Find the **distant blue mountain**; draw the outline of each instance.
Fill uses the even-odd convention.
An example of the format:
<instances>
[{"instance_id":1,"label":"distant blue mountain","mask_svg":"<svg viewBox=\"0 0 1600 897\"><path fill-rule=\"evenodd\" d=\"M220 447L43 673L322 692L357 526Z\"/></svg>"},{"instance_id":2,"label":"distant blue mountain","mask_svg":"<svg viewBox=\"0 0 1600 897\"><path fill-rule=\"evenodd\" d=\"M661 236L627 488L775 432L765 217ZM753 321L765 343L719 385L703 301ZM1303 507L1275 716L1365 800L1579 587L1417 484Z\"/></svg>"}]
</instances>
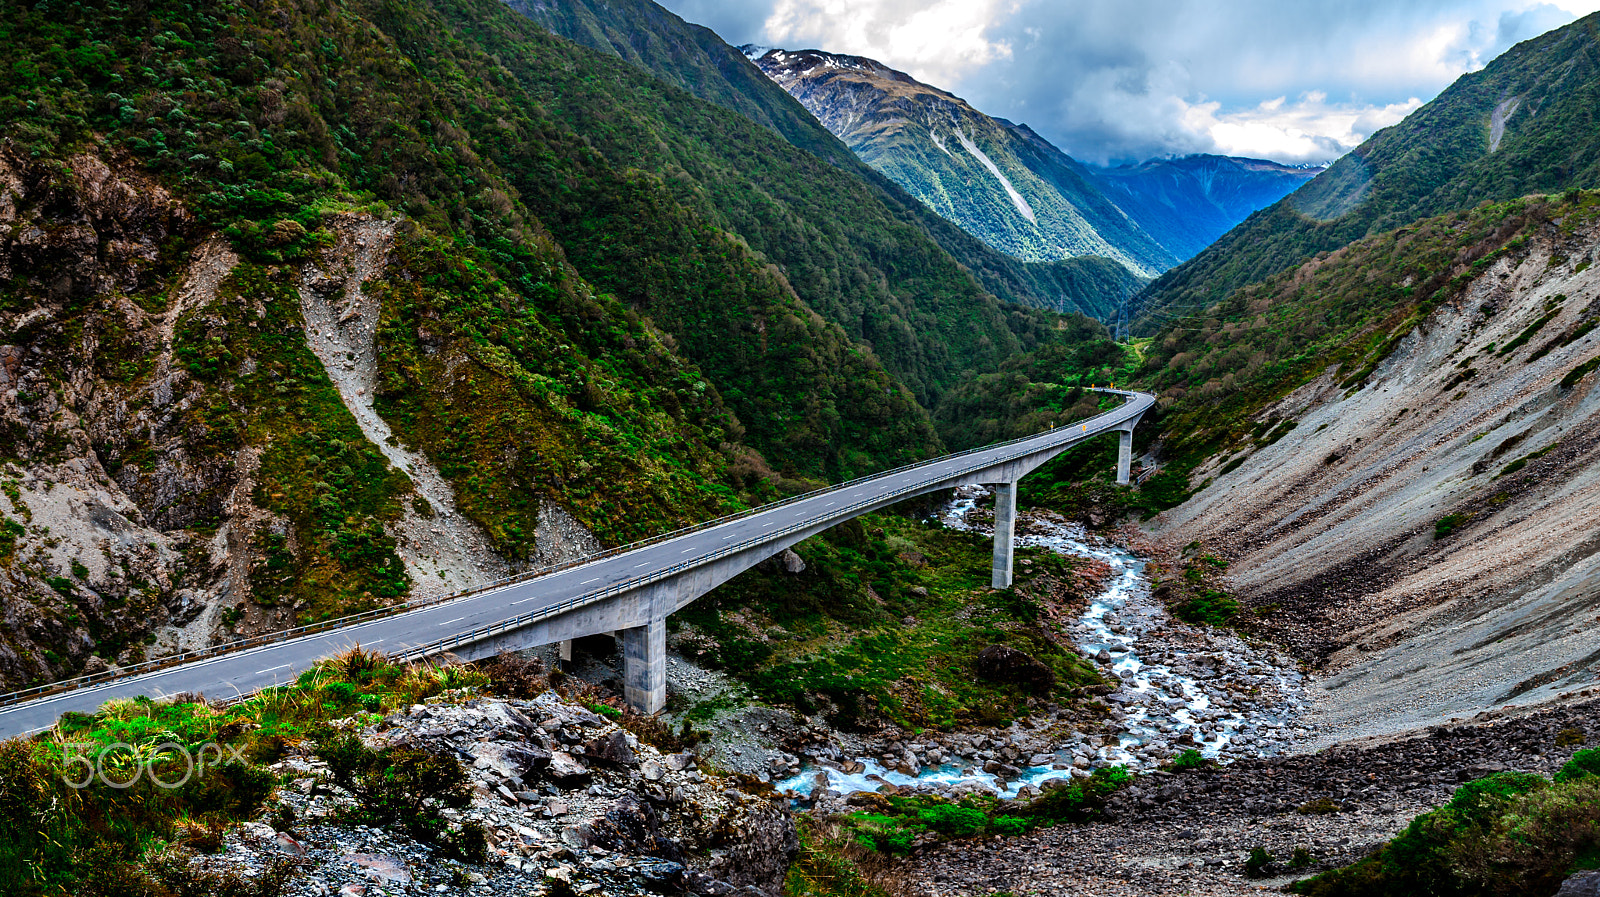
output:
<instances>
[{"instance_id":1,"label":"distant blue mountain","mask_svg":"<svg viewBox=\"0 0 1600 897\"><path fill-rule=\"evenodd\" d=\"M1264 160L1200 154L1109 168L1089 166L1110 198L1180 261L1189 259L1253 213L1270 206L1324 170L1326 166L1290 166Z\"/></svg>"}]
</instances>

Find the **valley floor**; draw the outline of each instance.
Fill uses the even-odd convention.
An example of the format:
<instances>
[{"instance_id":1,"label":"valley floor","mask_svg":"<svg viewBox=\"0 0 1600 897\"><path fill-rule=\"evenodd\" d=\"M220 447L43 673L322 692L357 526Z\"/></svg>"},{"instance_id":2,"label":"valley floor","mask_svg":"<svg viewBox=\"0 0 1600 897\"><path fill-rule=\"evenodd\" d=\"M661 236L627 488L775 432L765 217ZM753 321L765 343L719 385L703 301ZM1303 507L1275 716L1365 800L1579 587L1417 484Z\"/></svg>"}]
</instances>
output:
<instances>
[{"instance_id":1,"label":"valley floor","mask_svg":"<svg viewBox=\"0 0 1600 897\"><path fill-rule=\"evenodd\" d=\"M1557 741L1573 741L1575 729L1590 743L1600 738L1600 700L1590 698L1578 704L1531 711L1494 711L1457 725L1435 727L1403 737L1354 741L1308 755L1241 761L1221 769L1157 774L1118 795L1109 808L1111 822L1055 826L1024 837L952 842L918 850L903 863L904 874L915 892L956 897L1004 892L1020 895L1068 894L1101 897L1178 897L1182 895L1243 895L1278 889L1297 877L1358 860L1403 829L1414 816L1444 804L1461 783L1505 769L1552 774L1583 744L1558 748ZM1276 859L1262 879L1248 878L1244 866L1252 848L1262 847ZM1311 863L1298 871L1286 867L1296 848L1307 850Z\"/></svg>"}]
</instances>

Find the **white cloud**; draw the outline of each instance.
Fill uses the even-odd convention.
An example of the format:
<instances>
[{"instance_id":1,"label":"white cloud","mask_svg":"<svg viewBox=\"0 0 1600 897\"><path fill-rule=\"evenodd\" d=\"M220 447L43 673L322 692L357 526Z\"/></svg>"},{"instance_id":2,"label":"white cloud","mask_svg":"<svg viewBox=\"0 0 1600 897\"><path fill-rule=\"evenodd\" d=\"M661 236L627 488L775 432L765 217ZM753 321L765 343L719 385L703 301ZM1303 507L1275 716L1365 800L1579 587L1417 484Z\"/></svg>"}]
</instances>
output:
<instances>
[{"instance_id":1,"label":"white cloud","mask_svg":"<svg viewBox=\"0 0 1600 897\"><path fill-rule=\"evenodd\" d=\"M1351 150L1377 130L1396 123L1424 103L1419 97L1381 106L1329 103L1322 92L1309 92L1291 104L1283 96L1267 100L1252 109L1223 113L1215 101L1189 106L1184 122L1197 133L1208 135L1216 151L1228 155L1268 158L1285 162L1322 162Z\"/></svg>"},{"instance_id":2,"label":"white cloud","mask_svg":"<svg viewBox=\"0 0 1600 897\"><path fill-rule=\"evenodd\" d=\"M903 0L776 0L764 24L762 42L795 49L814 48L869 57L888 62L937 87L952 83L971 70L1011 56L1012 48L1007 41L990 39L986 33L991 25L1014 14L1018 4L1012 0L936 0L930 4Z\"/></svg>"},{"instance_id":3,"label":"white cloud","mask_svg":"<svg viewBox=\"0 0 1600 897\"><path fill-rule=\"evenodd\" d=\"M1513 45L1599 9L1598 0L1270 0L882 0L660 0L692 20L709 24L731 41L867 55L959 95L987 113L1027 123L1071 154L1089 161L1134 160L1167 153L1216 152L1298 161L1324 161L1343 153L1382 126L1393 123L1461 75L1476 70Z\"/></svg>"}]
</instances>

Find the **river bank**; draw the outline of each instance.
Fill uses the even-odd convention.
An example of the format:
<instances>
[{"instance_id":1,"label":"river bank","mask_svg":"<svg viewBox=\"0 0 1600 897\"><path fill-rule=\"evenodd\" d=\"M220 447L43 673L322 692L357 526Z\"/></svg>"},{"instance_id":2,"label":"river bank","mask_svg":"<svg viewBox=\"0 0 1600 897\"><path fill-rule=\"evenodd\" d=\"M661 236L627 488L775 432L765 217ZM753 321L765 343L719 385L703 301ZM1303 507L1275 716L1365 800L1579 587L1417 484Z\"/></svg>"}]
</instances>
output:
<instances>
[{"instance_id":1,"label":"river bank","mask_svg":"<svg viewBox=\"0 0 1600 897\"><path fill-rule=\"evenodd\" d=\"M1086 777L1096 769L1117 765L1139 773L1153 772L1185 749L1222 762L1282 754L1314 733L1300 723L1306 708L1303 677L1292 658L1226 630L1181 623L1153 598L1144 562L1129 550L1049 511L1029 510L1018 516L1017 544L1096 562L1105 569L1101 591L1060 621L1058 636L1095 664L1108 683L1088 721L1080 708L1053 707L993 731L933 733L884 741L851 752L850 744L813 744L800 759L801 770L776 784L793 797L825 810L856 792L924 793L955 797L974 792L1026 799L1056 780ZM987 490L971 487L961 490L938 516L949 529L992 533L992 510L986 508Z\"/></svg>"}]
</instances>

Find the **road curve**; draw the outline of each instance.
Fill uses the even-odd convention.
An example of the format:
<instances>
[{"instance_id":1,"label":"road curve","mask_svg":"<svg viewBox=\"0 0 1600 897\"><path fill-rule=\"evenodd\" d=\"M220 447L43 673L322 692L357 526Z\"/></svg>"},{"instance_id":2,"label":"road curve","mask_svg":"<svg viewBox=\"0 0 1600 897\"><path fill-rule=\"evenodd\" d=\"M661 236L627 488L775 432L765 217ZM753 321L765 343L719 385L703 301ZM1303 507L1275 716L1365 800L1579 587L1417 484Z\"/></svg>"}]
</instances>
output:
<instances>
[{"instance_id":1,"label":"road curve","mask_svg":"<svg viewBox=\"0 0 1600 897\"><path fill-rule=\"evenodd\" d=\"M1154 403L1153 395L1121 390L1100 390L1126 398L1125 404L1094 418L1007 443L940 458L857 481L623 553L420 608L335 629L88 686L0 708L0 737L10 737L49 728L65 711L92 712L108 699L199 692L215 698L247 694L290 681L317 661L355 645L396 654L588 594L625 585L666 568L710 560L726 546L746 543L796 523L848 519L862 512L851 509L876 497L947 480L955 472L988 463L996 464L1054 447L1063 447L1118 428L1144 414Z\"/></svg>"}]
</instances>

